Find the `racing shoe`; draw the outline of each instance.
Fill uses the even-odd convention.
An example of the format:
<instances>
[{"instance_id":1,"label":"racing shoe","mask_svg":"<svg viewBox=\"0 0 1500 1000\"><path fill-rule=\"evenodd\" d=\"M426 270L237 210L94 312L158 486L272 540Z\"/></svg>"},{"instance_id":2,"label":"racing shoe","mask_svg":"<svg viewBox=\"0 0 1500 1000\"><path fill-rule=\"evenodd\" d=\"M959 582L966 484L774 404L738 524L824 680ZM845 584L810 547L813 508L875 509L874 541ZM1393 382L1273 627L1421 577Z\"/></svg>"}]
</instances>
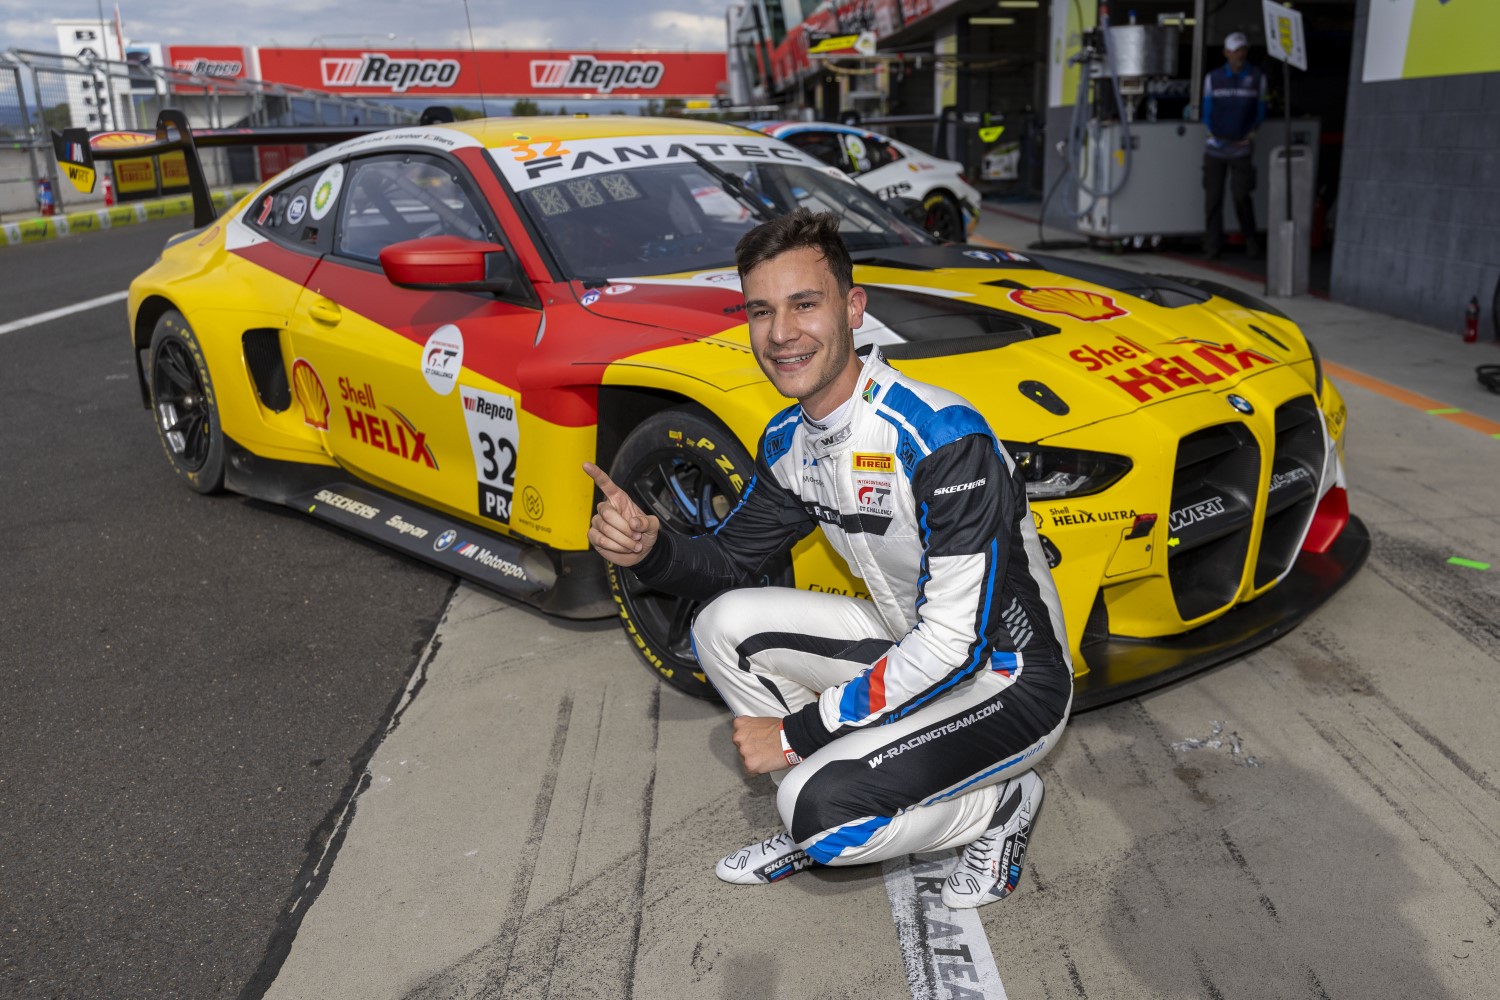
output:
<instances>
[{"instance_id":1,"label":"racing shoe","mask_svg":"<svg viewBox=\"0 0 1500 1000\"><path fill-rule=\"evenodd\" d=\"M786 831L763 841L749 845L719 861L715 870L717 877L723 881L735 884L757 884L775 882L813 865L814 861L799 847Z\"/></svg>"},{"instance_id":2,"label":"racing shoe","mask_svg":"<svg viewBox=\"0 0 1500 1000\"><path fill-rule=\"evenodd\" d=\"M1043 797L1043 783L1034 771L1029 771L1004 785L989 828L966 848L955 870L945 882L941 895L944 905L953 909L977 907L1005 897L1015 889L1022 871L1028 840Z\"/></svg>"}]
</instances>

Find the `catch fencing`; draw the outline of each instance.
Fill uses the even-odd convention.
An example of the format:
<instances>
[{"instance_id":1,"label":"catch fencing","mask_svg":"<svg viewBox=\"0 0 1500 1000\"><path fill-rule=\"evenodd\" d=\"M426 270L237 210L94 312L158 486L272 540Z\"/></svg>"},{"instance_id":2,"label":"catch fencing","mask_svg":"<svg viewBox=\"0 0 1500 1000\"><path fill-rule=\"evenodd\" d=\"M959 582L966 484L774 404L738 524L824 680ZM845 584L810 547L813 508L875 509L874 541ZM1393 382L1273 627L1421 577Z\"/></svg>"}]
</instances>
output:
<instances>
[{"instance_id":1,"label":"catch fencing","mask_svg":"<svg viewBox=\"0 0 1500 1000\"><path fill-rule=\"evenodd\" d=\"M420 110L250 79L203 76L181 69L13 49L0 54L0 214L35 212L47 214L49 197L52 211L61 214L65 208L97 207L104 202L102 184L91 194L82 194L60 176L52 154L51 131L72 127L100 130L154 131L158 111L168 107L184 111L194 128L285 127L303 125L397 125L417 122ZM210 187L260 181L257 159L249 149L200 150Z\"/></svg>"}]
</instances>

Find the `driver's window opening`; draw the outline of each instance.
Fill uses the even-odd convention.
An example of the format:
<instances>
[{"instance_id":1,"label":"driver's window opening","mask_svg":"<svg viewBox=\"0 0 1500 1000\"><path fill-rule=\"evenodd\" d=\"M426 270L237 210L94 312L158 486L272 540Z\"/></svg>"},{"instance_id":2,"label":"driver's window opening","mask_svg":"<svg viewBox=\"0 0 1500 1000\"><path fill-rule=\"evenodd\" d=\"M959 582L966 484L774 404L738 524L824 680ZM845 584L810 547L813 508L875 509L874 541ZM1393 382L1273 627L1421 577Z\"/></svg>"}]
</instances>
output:
<instances>
[{"instance_id":1,"label":"driver's window opening","mask_svg":"<svg viewBox=\"0 0 1500 1000\"><path fill-rule=\"evenodd\" d=\"M466 193L459 176L447 167L421 157L367 161L354 166L338 238L338 253L367 261L377 261L381 250L394 243L446 234L466 239L493 241L483 220Z\"/></svg>"}]
</instances>

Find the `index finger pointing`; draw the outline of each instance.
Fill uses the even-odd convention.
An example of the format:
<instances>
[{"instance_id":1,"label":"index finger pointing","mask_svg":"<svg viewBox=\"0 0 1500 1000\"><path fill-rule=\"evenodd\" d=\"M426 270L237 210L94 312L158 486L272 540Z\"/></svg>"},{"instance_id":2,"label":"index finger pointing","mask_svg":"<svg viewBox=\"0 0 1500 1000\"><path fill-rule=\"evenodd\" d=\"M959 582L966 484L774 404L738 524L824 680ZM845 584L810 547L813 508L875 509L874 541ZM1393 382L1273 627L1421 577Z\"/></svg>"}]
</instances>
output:
<instances>
[{"instance_id":1,"label":"index finger pointing","mask_svg":"<svg viewBox=\"0 0 1500 1000\"><path fill-rule=\"evenodd\" d=\"M583 462L583 469L601 490L606 499L611 499L622 492L609 476L603 470L593 463L589 462Z\"/></svg>"}]
</instances>

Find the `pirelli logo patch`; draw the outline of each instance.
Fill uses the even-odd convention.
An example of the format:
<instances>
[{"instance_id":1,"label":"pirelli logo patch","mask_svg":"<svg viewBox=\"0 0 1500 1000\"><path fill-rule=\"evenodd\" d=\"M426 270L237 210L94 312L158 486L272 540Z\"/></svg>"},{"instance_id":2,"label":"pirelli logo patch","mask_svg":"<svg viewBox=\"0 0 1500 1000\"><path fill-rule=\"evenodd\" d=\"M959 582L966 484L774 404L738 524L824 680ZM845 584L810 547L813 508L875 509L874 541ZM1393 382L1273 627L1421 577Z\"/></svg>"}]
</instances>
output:
<instances>
[{"instance_id":1,"label":"pirelli logo patch","mask_svg":"<svg viewBox=\"0 0 1500 1000\"><path fill-rule=\"evenodd\" d=\"M854 471L894 472L896 467L894 454L865 453L853 453L853 467Z\"/></svg>"}]
</instances>

